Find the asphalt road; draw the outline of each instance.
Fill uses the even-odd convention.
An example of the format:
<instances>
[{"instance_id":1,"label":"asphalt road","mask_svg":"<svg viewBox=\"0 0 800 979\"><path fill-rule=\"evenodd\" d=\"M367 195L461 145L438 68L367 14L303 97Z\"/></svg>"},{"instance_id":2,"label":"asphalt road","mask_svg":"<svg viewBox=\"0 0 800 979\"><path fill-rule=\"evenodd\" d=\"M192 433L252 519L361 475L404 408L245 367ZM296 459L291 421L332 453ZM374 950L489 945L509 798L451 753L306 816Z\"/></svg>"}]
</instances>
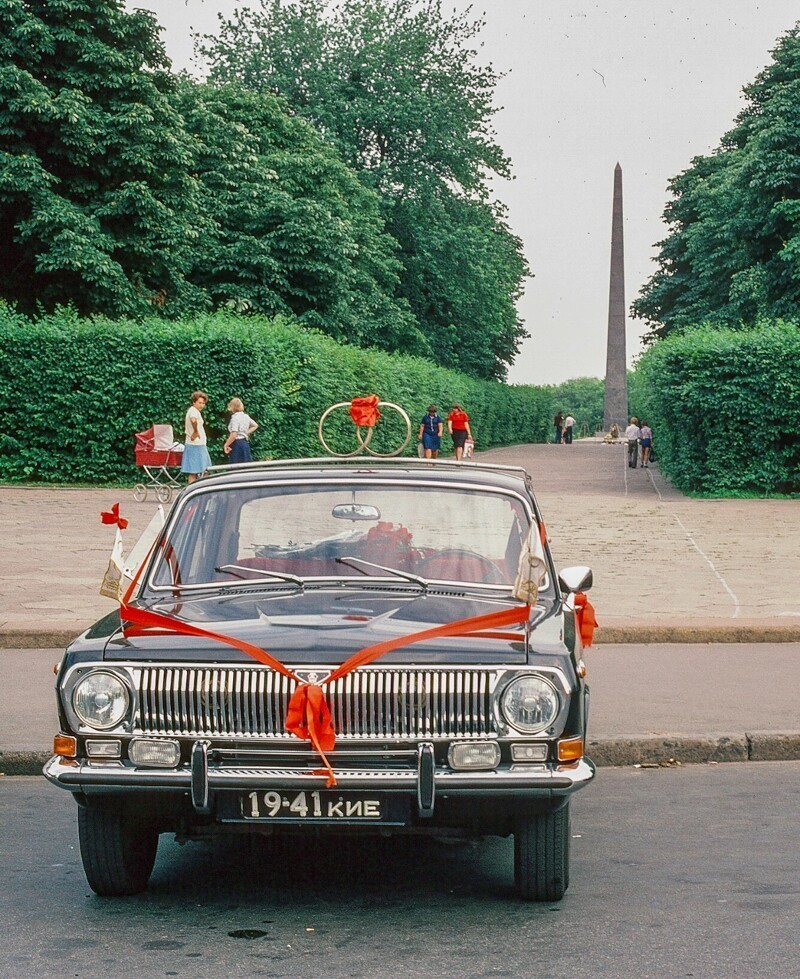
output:
<instances>
[{"instance_id":1,"label":"asphalt road","mask_svg":"<svg viewBox=\"0 0 800 979\"><path fill-rule=\"evenodd\" d=\"M519 902L512 894L512 842L506 839L451 846L424 841L319 842L301 846L242 840L181 848L163 836L149 892L136 898L115 900L93 897L83 877L77 845L74 804L68 795L35 778L0 779L0 912L4 925L0 954L0 976L75 977L274 977L531 977L539 979L676 979L680 977L785 979L797 975L800 958L800 849L797 845L797 814L800 809L800 761L755 764L695 766L676 769L606 769L573 802L572 883L561 904L536 906Z\"/></svg>"}]
</instances>

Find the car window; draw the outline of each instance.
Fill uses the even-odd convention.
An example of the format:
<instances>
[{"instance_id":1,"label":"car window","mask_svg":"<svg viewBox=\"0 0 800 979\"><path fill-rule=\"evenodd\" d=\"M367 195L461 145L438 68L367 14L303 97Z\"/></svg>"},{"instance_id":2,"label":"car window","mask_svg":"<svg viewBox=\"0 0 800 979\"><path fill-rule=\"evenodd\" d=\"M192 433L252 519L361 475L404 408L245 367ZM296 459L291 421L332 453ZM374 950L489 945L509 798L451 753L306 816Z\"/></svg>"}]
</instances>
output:
<instances>
[{"instance_id":1,"label":"car window","mask_svg":"<svg viewBox=\"0 0 800 979\"><path fill-rule=\"evenodd\" d=\"M496 584L513 583L523 541L531 524L524 502L509 494L475 489L385 485L304 485L222 489L195 497L170 530L167 559L162 558L152 582L158 586L170 585L177 579L184 585L233 581L274 571L309 578L324 576L351 577L382 573L362 563L342 564L341 559L356 559L433 579L486 582Z\"/></svg>"}]
</instances>

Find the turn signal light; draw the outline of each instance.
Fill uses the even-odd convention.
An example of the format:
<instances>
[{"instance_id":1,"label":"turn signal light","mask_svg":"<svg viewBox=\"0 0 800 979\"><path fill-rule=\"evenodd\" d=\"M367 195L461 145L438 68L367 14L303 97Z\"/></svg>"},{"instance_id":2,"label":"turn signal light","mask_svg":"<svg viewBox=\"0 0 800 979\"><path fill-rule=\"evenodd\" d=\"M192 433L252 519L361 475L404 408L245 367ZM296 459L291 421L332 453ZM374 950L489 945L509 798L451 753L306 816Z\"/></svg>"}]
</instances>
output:
<instances>
[{"instance_id":1,"label":"turn signal light","mask_svg":"<svg viewBox=\"0 0 800 979\"><path fill-rule=\"evenodd\" d=\"M77 752L77 740L74 736L56 735L53 742L53 750L55 755L70 758L76 757Z\"/></svg>"},{"instance_id":2,"label":"turn signal light","mask_svg":"<svg viewBox=\"0 0 800 979\"><path fill-rule=\"evenodd\" d=\"M558 759L563 762L579 760L583 757L583 739L580 737L576 738L566 739L558 742Z\"/></svg>"}]
</instances>

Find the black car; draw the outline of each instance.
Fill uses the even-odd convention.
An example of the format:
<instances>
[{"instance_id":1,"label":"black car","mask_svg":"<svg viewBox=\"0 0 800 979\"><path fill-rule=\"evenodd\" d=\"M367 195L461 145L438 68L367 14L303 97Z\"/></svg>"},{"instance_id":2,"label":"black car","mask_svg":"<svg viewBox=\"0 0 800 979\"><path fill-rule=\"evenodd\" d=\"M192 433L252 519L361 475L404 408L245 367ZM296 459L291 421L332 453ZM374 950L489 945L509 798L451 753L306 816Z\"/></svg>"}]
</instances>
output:
<instances>
[{"instance_id":1,"label":"black car","mask_svg":"<svg viewBox=\"0 0 800 979\"><path fill-rule=\"evenodd\" d=\"M570 794L593 780L594 766L584 755L588 703L579 620L592 572L583 566L556 573L528 474L514 467L423 460L345 461L317 460L271 461L213 470L181 493L122 606L71 643L56 679L61 733L44 775L76 797L81 853L89 884L99 895L128 895L146 889L162 831L187 841L225 833L407 832L471 836L514 834L516 890L526 900L560 900L569 882Z\"/></svg>"}]
</instances>

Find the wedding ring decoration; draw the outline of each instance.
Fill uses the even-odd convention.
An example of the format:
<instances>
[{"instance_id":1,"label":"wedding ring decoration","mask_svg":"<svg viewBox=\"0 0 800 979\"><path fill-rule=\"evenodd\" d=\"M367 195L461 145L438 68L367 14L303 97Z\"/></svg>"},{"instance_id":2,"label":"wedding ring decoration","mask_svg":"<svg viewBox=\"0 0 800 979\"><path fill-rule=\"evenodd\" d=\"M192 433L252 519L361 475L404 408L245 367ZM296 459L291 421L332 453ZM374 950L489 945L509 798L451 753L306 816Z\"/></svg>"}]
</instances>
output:
<instances>
[{"instance_id":1,"label":"wedding ring decoration","mask_svg":"<svg viewBox=\"0 0 800 979\"><path fill-rule=\"evenodd\" d=\"M365 452L375 457L388 458L400 455L409 443L412 431L410 418L403 408L391 402L380 401L376 394L361 398L355 398L350 402L342 402L334 404L327 408L320 418L318 426L318 437L323 447L330 455L343 458L353 457ZM387 412L398 413L405 424L405 437L400 446L389 452L381 452L374 449L369 445L382 414L381 409ZM341 423L343 409L347 412L356 429L357 446L351 451L343 452L334 450L331 445L333 424ZM330 423L326 440L325 429L326 422Z\"/></svg>"}]
</instances>

